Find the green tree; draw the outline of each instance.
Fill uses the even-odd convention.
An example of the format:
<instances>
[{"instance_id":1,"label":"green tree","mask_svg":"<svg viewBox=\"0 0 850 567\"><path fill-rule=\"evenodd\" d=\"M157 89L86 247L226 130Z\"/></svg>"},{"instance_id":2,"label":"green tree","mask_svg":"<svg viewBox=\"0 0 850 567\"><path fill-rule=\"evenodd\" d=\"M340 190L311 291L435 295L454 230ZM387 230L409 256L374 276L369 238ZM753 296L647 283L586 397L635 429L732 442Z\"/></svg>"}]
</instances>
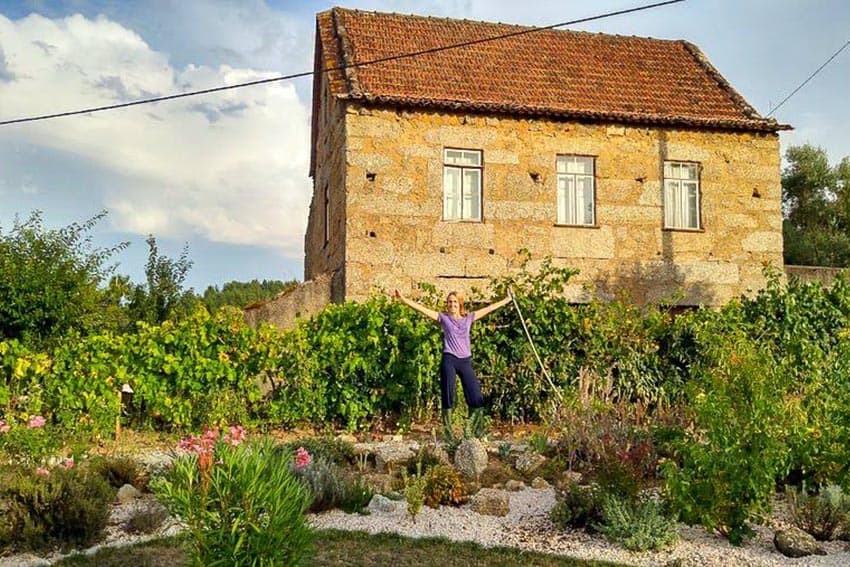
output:
<instances>
[{"instance_id":1,"label":"green tree","mask_svg":"<svg viewBox=\"0 0 850 567\"><path fill-rule=\"evenodd\" d=\"M850 158L846 157L836 166L830 166L825 150L809 145L790 147L786 153L787 164L782 175L782 202L784 214L783 231L786 264L833 266L844 267L850 266Z\"/></svg>"},{"instance_id":2,"label":"green tree","mask_svg":"<svg viewBox=\"0 0 850 567\"><path fill-rule=\"evenodd\" d=\"M155 237L150 234L146 241L149 247L149 256L145 267L146 283L134 287L130 295L129 304L130 320L135 321L142 321L152 324L160 324L166 320L179 318L190 312L198 302L192 289L183 290L186 277L193 264L188 255L188 245L185 246L177 260L160 254Z\"/></svg>"},{"instance_id":3,"label":"green tree","mask_svg":"<svg viewBox=\"0 0 850 567\"><path fill-rule=\"evenodd\" d=\"M253 303L273 298L280 293L296 286L298 282L294 280L285 282L278 280L260 280L254 279L249 282L231 281L224 284L220 289L216 286L208 286L203 295L203 302L209 311L213 313L223 306L232 306L243 308Z\"/></svg>"},{"instance_id":4,"label":"green tree","mask_svg":"<svg viewBox=\"0 0 850 567\"><path fill-rule=\"evenodd\" d=\"M110 257L127 246L126 241L110 248L93 248L88 233L108 214L104 211L80 224L74 223L59 229L45 229L40 211L33 211L26 221L16 220L10 232L4 234L0 229L0 340L17 339L29 344L42 345L72 331L86 333L104 324L99 284L115 267L105 266Z\"/></svg>"}]
</instances>

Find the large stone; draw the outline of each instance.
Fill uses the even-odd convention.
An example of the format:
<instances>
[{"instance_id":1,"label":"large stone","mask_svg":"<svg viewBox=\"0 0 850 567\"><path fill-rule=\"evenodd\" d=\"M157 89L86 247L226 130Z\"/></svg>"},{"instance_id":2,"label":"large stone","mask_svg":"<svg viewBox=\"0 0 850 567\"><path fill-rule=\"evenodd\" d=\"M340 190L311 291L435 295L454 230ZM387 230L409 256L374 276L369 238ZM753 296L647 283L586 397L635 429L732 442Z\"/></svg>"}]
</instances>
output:
<instances>
[{"instance_id":1,"label":"large stone","mask_svg":"<svg viewBox=\"0 0 850 567\"><path fill-rule=\"evenodd\" d=\"M391 442L386 442L374 445L372 451L375 456L376 469L380 472L396 470L407 465L417 454L419 447L417 443Z\"/></svg>"},{"instance_id":2,"label":"large stone","mask_svg":"<svg viewBox=\"0 0 850 567\"><path fill-rule=\"evenodd\" d=\"M117 501L122 504L128 503L140 497L141 497L141 493L136 488L129 484L125 484L118 490L117 497Z\"/></svg>"},{"instance_id":3,"label":"large stone","mask_svg":"<svg viewBox=\"0 0 850 567\"><path fill-rule=\"evenodd\" d=\"M516 464L515 466L518 471L524 474L530 473L540 468L547 459L542 455L535 453L525 453L517 458Z\"/></svg>"},{"instance_id":4,"label":"large stone","mask_svg":"<svg viewBox=\"0 0 850 567\"><path fill-rule=\"evenodd\" d=\"M803 557L815 554L820 555L826 555L826 551L817 543L813 536L802 530L796 527L776 531L774 537L774 544L779 551L785 556L794 558Z\"/></svg>"},{"instance_id":5,"label":"large stone","mask_svg":"<svg viewBox=\"0 0 850 567\"><path fill-rule=\"evenodd\" d=\"M481 441L473 438L462 441L455 453L455 466L465 477L476 480L487 466L488 462L487 452Z\"/></svg>"},{"instance_id":6,"label":"large stone","mask_svg":"<svg viewBox=\"0 0 850 567\"><path fill-rule=\"evenodd\" d=\"M508 493L499 490L487 488L483 488L476 494L472 498L470 502L472 510L482 515L501 516L506 516L510 511L510 501Z\"/></svg>"},{"instance_id":7,"label":"large stone","mask_svg":"<svg viewBox=\"0 0 850 567\"><path fill-rule=\"evenodd\" d=\"M386 497L380 494L375 494L368 505L368 510L372 513L393 513L399 510L406 509L406 502L393 500Z\"/></svg>"}]
</instances>

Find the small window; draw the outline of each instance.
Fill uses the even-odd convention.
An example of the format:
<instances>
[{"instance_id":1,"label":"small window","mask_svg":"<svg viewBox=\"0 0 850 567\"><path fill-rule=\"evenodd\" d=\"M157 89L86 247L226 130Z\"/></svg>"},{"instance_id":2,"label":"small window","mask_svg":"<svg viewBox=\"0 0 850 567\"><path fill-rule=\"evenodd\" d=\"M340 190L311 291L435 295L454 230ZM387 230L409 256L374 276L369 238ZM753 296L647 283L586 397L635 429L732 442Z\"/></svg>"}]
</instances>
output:
<instances>
[{"instance_id":1,"label":"small window","mask_svg":"<svg viewBox=\"0 0 850 567\"><path fill-rule=\"evenodd\" d=\"M557 224L591 226L595 225L595 158L591 157L562 155L557 157Z\"/></svg>"},{"instance_id":2,"label":"small window","mask_svg":"<svg viewBox=\"0 0 850 567\"><path fill-rule=\"evenodd\" d=\"M682 229L700 229L699 190L699 164L690 162L664 162L664 220L665 228Z\"/></svg>"},{"instance_id":3,"label":"small window","mask_svg":"<svg viewBox=\"0 0 850 567\"><path fill-rule=\"evenodd\" d=\"M458 220L481 221L481 199L483 166L482 159L482 152L478 150L452 149L444 149L443 209L443 220Z\"/></svg>"}]
</instances>

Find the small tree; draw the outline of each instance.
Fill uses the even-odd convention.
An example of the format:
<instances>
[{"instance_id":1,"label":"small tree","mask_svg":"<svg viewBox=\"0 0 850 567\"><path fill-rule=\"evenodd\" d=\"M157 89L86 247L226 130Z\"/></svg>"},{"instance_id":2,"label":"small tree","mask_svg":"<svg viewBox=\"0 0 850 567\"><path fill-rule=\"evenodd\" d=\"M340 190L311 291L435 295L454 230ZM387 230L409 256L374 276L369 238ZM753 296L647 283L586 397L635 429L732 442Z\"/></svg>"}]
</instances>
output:
<instances>
[{"instance_id":1,"label":"small tree","mask_svg":"<svg viewBox=\"0 0 850 567\"><path fill-rule=\"evenodd\" d=\"M197 300L192 290L183 291L185 279L194 262L188 259L188 244L184 247L179 257L175 260L159 254L155 236L149 235L146 241L149 247L149 255L145 270L146 276L146 284L137 286L132 291L129 305L131 320L142 321L152 324L160 324L167 320L180 317L190 311Z\"/></svg>"},{"instance_id":2,"label":"small tree","mask_svg":"<svg viewBox=\"0 0 850 567\"><path fill-rule=\"evenodd\" d=\"M40 211L33 211L25 222L16 220L10 233L4 234L0 229L0 340L17 339L29 344L40 345L51 341L71 331L86 333L103 324L102 299L98 286L114 268L105 265L109 258L126 247L126 242L105 249L93 248L88 234L107 214L105 210L81 224L73 223L61 229L45 229Z\"/></svg>"},{"instance_id":3,"label":"small tree","mask_svg":"<svg viewBox=\"0 0 850 567\"><path fill-rule=\"evenodd\" d=\"M790 264L832 266L845 267L850 266L850 158L846 157L836 166L830 166L825 150L808 145L790 147L785 154L788 164L782 175L782 200L784 216L783 229L785 263Z\"/></svg>"}]
</instances>

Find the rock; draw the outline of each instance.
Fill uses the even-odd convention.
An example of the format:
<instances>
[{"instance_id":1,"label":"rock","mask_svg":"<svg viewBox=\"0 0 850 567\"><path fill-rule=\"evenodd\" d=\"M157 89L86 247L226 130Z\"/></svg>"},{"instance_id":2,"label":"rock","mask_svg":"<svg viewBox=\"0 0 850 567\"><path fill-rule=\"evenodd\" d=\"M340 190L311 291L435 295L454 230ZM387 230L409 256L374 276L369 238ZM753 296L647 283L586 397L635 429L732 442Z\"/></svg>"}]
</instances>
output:
<instances>
[{"instance_id":1,"label":"rock","mask_svg":"<svg viewBox=\"0 0 850 567\"><path fill-rule=\"evenodd\" d=\"M826 551L817 543L813 536L802 530L796 527L792 527L785 529L776 531L774 537L774 544L779 551L785 556L795 558L808 556L813 554L822 555L826 555Z\"/></svg>"},{"instance_id":2,"label":"rock","mask_svg":"<svg viewBox=\"0 0 850 567\"><path fill-rule=\"evenodd\" d=\"M392 500L380 494L375 494L369 503L367 508L372 513L393 513L399 510L406 509L406 502Z\"/></svg>"},{"instance_id":3,"label":"rock","mask_svg":"<svg viewBox=\"0 0 850 567\"><path fill-rule=\"evenodd\" d=\"M533 479L531 483L531 487L535 489L540 489L549 488L550 486L549 482L542 478L538 476Z\"/></svg>"},{"instance_id":4,"label":"rock","mask_svg":"<svg viewBox=\"0 0 850 567\"><path fill-rule=\"evenodd\" d=\"M345 443L349 443L353 445L357 443L358 439L354 435L343 433L336 436L337 440Z\"/></svg>"},{"instance_id":5,"label":"rock","mask_svg":"<svg viewBox=\"0 0 850 567\"><path fill-rule=\"evenodd\" d=\"M510 511L509 497L507 493L503 491L487 488L483 488L476 494L472 498L470 502L472 510L482 515L499 516L506 516Z\"/></svg>"},{"instance_id":6,"label":"rock","mask_svg":"<svg viewBox=\"0 0 850 567\"><path fill-rule=\"evenodd\" d=\"M508 480L505 484L505 489L512 492L517 492L525 488L525 483L519 480Z\"/></svg>"},{"instance_id":7,"label":"rock","mask_svg":"<svg viewBox=\"0 0 850 567\"><path fill-rule=\"evenodd\" d=\"M487 466L488 462L488 458L486 450L480 440L472 438L463 440L455 452L455 466L465 477L476 480Z\"/></svg>"},{"instance_id":8,"label":"rock","mask_svg":"<svg viewBox=\"0 0 850 567\"><path fill-rule=\"evenodd\" d=\"M518 457L515 465L517 470L522 473L525 474L535 471L547 460L545 456L535 453L524 453Z\"/></svg>"},{"instance_id":9,"label":"rock","mask_svg":"<svg viewBox=\"0 0 850 567\"><path fill-rule=\"evenodd\" d=\"M125 484L118 490L117 497L117 501L122 504L125 504L133 501L136 499L141 497L141 494L136 488L129 484Z\"/></svg>"},{"instance_id":10,"label":"rock","mask_svg":"<svg viewBox=\"0 0 850 567\"><path fill-rule=\"evenodd\" d=\"M376 444L371 448L375 456L376 469L380 472L395 470L407 465L408 462L415 457L419 447L418 443L388 442Z\"/></svg>"}]
</instances>

